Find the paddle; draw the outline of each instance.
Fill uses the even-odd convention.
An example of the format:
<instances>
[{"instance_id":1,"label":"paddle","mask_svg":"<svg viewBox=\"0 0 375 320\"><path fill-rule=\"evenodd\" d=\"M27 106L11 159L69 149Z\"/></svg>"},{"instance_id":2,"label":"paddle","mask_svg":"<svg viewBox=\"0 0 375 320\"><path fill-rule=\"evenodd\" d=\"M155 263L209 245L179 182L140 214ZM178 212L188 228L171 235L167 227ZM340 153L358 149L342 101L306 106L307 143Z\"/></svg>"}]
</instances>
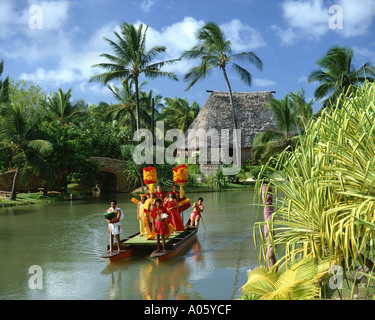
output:
<instances>
[{"instance_id":1,"label":"paddle","mask_svg":"<svg viewBox=\"0 0 375 320\"><path fill-rule=\"evenodd\" d=\"M110 249L110 253L112 253L112 238L111 229L109 225L109 241Z\"/></svg>"},{"instance_id":2,"label":"paddle","mask_svg":"<svg viewBox=\"0 0 375 320\"><path fill-rule=\"evenodd\" d=\"M201 218L203 225L203 226L206 232L206 228L204 223L203 216L201 214Z\"/></svg>"}]
</instances>

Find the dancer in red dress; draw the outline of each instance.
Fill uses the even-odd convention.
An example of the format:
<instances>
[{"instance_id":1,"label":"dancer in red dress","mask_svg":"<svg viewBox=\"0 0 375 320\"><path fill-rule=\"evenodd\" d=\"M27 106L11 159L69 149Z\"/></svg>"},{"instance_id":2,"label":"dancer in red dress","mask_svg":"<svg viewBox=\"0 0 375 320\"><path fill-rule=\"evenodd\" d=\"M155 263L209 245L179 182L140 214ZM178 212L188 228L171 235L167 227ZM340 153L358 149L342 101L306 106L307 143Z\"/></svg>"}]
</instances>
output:
<instances>
[{"instance_id":1,"label":"dancer in red dress","mask_svg":"<svg viewBox=\"0 0 375 320\"><path fill-rule=\"evenodd\" d=\"M160 199L156 199L155 203L156 207L152 210L151 216L153 219L153 227L157 236L157 251L160 251L160 235L162 239L162 242L163 252L166 252L165 247L165 234L167 234L169 229L167 224L165 220L168 219L163 217L163 214L167 214L167 210L162 206L162 202Z\"/></svg>"},{"instance_id":2,"label":"dancer in red dress","mask_svg":"<svg viewBox=\"0 0 375 320\"><path fill-rule=\"evenodd\" d=\"M169 198L166 198L164 202L164 206L167 210L169 217L170 215L170 220L175 229L175 231L183 231L185 230L181 215L180 214L180 208L177 201L177 198L174 192L169 192Z\"/></svg>"}]
</instances>

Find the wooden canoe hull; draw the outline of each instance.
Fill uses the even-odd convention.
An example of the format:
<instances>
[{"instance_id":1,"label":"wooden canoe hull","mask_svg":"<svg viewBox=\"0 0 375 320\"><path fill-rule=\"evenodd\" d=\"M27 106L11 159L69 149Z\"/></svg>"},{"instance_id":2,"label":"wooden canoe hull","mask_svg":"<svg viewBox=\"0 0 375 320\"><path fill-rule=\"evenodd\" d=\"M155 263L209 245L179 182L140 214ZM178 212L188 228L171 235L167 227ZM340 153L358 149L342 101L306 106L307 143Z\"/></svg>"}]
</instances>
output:
<instances>
[{"instance_id":1,"label":"wooden canoe hull","mask_svg":"<svg viewBox=\"0 0 375 320\"><path fill-rule=\"evenodd\" d=\"M149 257L154 258L159 262L165 261L177 256L183 252L186 249L194 242L196 241L197 237L196 235L198 230L197 228L189 228L191 231L183 238L181 238L181 240L170 246L167 246L166 251L167 252L159 252L155 250Z\"/></svg>"},{"instance_id":2,"label":"wooden canoe hull","mask_svg":"<svg viewBox=\"0 0 375 320\"><path fill-rule=\"evenodd\" d=\"M155 258L158 262L167 260L172 258L178 255L185 249L193 243L197 239L196 235L199 228L187 227L181 234L177 234L174 239L171 239L172 242L166 244L166 253L161 252L159 253L154 251L156 244L155 240L149 244L147 239L141 243L138 239L139 232L121 240L120 252L117 251L117 244L113 244L112 252L108 252L110 246L107 246L107 252L101 255L100 257L109 259L110 262L113 262L128 258L140 253L150 255L150 257Z\"/></svg>"}]
</instances>

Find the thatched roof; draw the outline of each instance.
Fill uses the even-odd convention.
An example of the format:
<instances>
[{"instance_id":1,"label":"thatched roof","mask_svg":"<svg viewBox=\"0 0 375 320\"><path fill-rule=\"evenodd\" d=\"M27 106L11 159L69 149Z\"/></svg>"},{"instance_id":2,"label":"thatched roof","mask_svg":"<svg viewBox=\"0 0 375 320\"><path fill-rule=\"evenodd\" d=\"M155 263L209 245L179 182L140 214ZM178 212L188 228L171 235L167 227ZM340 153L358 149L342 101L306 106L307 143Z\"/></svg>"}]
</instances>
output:
<instances>
[{"instance_id":1,"label":"thatched roof","mask_svg":"<svg viewBox=\"0 0 375 320\"><path fill-rule=\"evenodd\" d=\"M254 137L256 133L261 132L267 129L273 128L273 116L272 111L265 107L269 99L273 97L272 91L266 91L262 92L237 92L233 93L233 97L237 126L241 131L241 148L252 148ZM233 131L233 120L229 96L229 92L212 92L196 118L188 129L204 129L207 131L211 129L216 129L220 135L221 129L229 129L231 135ZM187 146L189 140L188 131L185 132L187 139ZM230 145L232 145L232 135L230 136Z\"/></svg>"}]
</instances>

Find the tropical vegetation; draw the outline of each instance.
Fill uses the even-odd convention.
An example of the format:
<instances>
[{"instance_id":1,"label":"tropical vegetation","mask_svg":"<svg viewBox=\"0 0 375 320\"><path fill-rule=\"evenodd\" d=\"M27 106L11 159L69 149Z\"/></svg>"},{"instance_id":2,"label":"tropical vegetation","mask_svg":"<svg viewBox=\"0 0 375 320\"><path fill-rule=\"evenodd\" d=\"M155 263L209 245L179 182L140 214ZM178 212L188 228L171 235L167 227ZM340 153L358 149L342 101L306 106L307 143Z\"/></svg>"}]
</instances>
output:
<instances>
[{"instance_id":1,"label":"tropical vegetation","mask_svg":"<svg viewBox=\"0 0 375 320\"><path fill-rule=\"evenodd\" d=\"M107 70L106 72L92 76L89 81L98 81L105 85L114 80L134 80L136 104L136 116L137 120L136 125L138 131L141 126L139 91L139 78L142 74L146 77L152 79L160 77L167 77L177 81L176 75L171 72L162 71L161 69L164 65L176 62L179 59L168 60L160 62L153 62L156 58L168 49L164 46L155 46L149 49L146 48L146 37L148 26L140 24L137 29L135 25L124 23L121 26L120 34L114 31L115 40L104 38L113 50L114 54L108 54L104 53L100 55L109 61L100 63L93 66Z\"/></svg>"},{"instance_id":2,"label":"tropical vegetation","mask_svg":"<svg viewBox=\"0 0 375 320\"><path fill-rule=\"evenodd\" d=\"M325 55L316 62L318 69L312 71L308 77L308 82L318 82L319 84L315 91L315 99L323 99L323 107L336 107L336 102L342 92L346 93L350 89L352 94L363 82L368 81L373 82L375 75L375 67L369 62L364 63L358 70L353 63L354 55L353 49L340 46L332 46Z\"/></svg>"},{"instance_id":3,"label":"tropical vegetation","mask_svg":"<svg viewBox=\"0 0 375 320\"><path fill-rule=\"evenodd\" d=\"M334 262L342 268L345 280L349 282L359 266L368 277L374 270L374 215L375 195L373 186L375 177L374 167L375 143L374 136L375 100L375 84L366 83L352 91L351 87L346 94L341 94L336 104L339 108L323 111L320 117L308 124L304 135L300 135L297 147L291 151L285 151L275 158L282 170L275 170L273 165L263 165L264 179L257 180L256 191L265 181L274 187L273 195L277 200L277 206L271 220L254 225L260 232L260 237L254 239L258 249L260 265L265 262L268 243L271 243L277 256L277 263L268 272L274 273L276 269L286 271L295 263L306 257L311 258L314 264L318 265L327 259ZM275 233L269 233L269 238L265 239L261 230L265 224ZM246 286L246 296L255 291Z\"/></svg>"}]
</instances>

